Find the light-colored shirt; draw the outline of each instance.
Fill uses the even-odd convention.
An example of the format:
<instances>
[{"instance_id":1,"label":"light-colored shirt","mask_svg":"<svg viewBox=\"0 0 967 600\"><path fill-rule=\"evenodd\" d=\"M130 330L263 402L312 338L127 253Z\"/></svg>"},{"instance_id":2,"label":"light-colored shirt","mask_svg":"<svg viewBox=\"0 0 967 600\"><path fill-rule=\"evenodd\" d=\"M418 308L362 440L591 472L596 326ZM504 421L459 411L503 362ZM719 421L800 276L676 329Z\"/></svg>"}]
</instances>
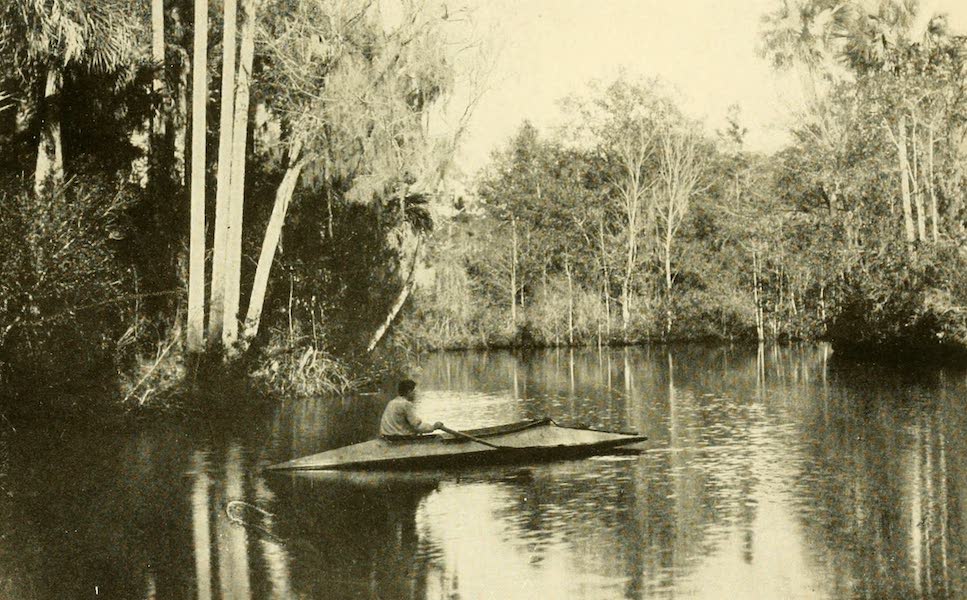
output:
<instances>
[{"instance_id":1,"label":"light-colored shirt","mask_svg":"<svg viewBox=\"0 0 967 600\"><path fill-rule=\"evenodd\" d=\"M433 431L433 423L423 423L416 413L413 403L403 397L396 397L388 403L382 415L380 426L380 436L401 436L414 435Z\"/></svg>"}]
</instances>

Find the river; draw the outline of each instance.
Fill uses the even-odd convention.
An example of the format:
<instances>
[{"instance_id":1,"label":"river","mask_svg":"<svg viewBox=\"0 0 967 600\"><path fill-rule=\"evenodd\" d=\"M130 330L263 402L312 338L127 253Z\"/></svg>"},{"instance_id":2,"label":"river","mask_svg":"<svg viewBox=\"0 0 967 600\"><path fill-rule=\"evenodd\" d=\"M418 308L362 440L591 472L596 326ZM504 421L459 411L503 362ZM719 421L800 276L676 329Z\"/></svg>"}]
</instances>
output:
<instances>
[{"instance_id":1,"label":"river","mask_svg":"<svg viewBox=\"0 0 967 600\"><path fill-rule=\"evenodd\" d=\"M419 412L456 428L482 426L546 415L561 423L639 431L650 437L643 453L533 465L389 475L271 475L259 470L264 465L373 437L387 392L356 397L282 401L276 409L200 425L156 426L124 434L57 426L17 428L0 421L0 599L161 598L605 599L610 598L966 598L967 584L967 377L963 371L932 369L908 371L839 362L823 344L756 348L685 346L548 351L523 356L507 352L443 353L422 357L412 370L420 385Z\"/></svg>"}]
</instances>

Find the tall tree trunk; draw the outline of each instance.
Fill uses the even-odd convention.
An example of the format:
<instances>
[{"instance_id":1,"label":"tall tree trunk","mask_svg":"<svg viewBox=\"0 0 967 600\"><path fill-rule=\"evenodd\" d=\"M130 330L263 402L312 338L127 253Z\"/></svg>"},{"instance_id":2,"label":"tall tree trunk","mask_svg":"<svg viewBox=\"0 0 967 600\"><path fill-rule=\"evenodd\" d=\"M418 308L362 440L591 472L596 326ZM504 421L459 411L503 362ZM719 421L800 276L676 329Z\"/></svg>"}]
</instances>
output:
<instances>
[{"instance_id":1,"label":"tall tree trunk","mask_svg":"<svg viewBox=\"0 0 967 600\"><path fill-rule=\"evenodd\" d=\"M936 195L934 173L934 148L935 144L934 129L931 124L928 135L927 166L927 184L930 195L931 207L931 212L932 240L935 245L939 240L939 215Z\"/></svg>"},{"instance_id":2,"label":"tall tree trunk","mask_svg":"<svg viewBox=\"0 0 967 600\"><path fill-rule=\"evenodd\" d=\"M611 297L610 284L610 279L607 261L604 233L604 228L603 217L599 221L599 236L601 257L603 284L603 290L605 302L606 314L606 333L610 343L611 335L611 308L610 301Z\"/></svg>"},{"instance_id":3,"label":"tall tree trunk","mask_svg":"<svg viewBox=\"0 0 967 600\"><path fill-rule=\"evenodd\" d=\"M209 314L209 343L215 344L221 341L224 317L225 277L226 270L225 259L228 228L228 208L231 189L233 127L234 117L234 100L236 60L236 32L237 0L224 0L223 56L222 71L216 199Z\"/></svg>"},{"instance_id":4,"label":"tall tree trunk","mask_svg":"<svg viewBox=\"0 0 967 600\"><path fill-rule=\"evenodd\" d=\"M759 264L757 252L753 250L753 273L755 313L756 323L757 339L760 343L764 341L764 332L763 313L761 303L759 268Z\"/></svg>"},{"instance_id":5,"label":"tall tree trunk","mask_svg":"<svg viewBox=\"0 0 967 600\"><path fill-rule=\"evenodd\" d=\"M916 211L916 220L918 240L920 243L926 242L926 214L924 209L923 196L923 190L921 189L919 173L920 155L918 147L918 130L915 118L912 127L911 137L912 155L912 170L910 179L913 185L913 194L914 204Z\"/></svg>"},{"instance_id":6,"label":"tall tree trunk","mask_svg":"<svg viewBox=\"0 0 967 600\"><path fill-rule=\"evenodd\" d=\"M186 48L187 38L185 37L182 44L176 44L173 49L177 55L177 72L175 88L173 92L173 109L169 115L169 126L172 132L173 153L171 166L173 179L177 182L178 189L186 186L186 169L188 114L188 102L189 72L191 68L191 60ZM172 30L176 35L184 33L185 28L182 19L180 7L174 6L171 12L171 18Z\"/></svg>"},{"instance_id":7,"label":"tall tree trunk","mask_svg":"<svg viewBox=\"0 0 967 600\"><path fill-rule=\"evenodd\" d=\"M40 194L48 184L56 184L63 181L64 175L61 129L61 96L63 81L61 67L52 64L47 70L43 104L41 111L42 117L36 163L34 189L36 194Z\"/></svg>"},{"instance_id":8,"label":"tall tree trunk","mask_svg":"<svg viewBox=\"0 0 967 600\"><path fill-rule=\"evenodd\" d=\"M627 341L630 326L632 291L631 287L638 250L639 217L642 189L641 173L645 152L627 154L623 165L629 177L627 185L623 190L623 199L625 215L627 222L627 237L626 260L622 288L622 325L624 337Z\"/></svg>"},{"instance_id":9,"label":"tall tree trunk","mask_svg":"<svg viewBox=\"0 0 967 600\"><path fill-rule=\"evenodd\" d=\"M518 301L520 314L525 316L526 312L526 287L525 283L521 282L518 287L519 297ZM530 238L530 233L528 230L528 235L527 244L525 247L525 253L528 246L529 248Z\"/></svg>"},{"instance_id":10,"label":"tall tree trunk","mask_svg":"<svg viewBox=\"0 0 967 600\"><path fill-rule=\"evenodd\" d=\"M820 286L820 313L824 336L828 332L827 318L827 314L825 296L825 284Z\"/></svg>"},{"instance_id":11,"label":"tall tree trunk","mask_svg":"<svg viewBox=\"0 0 967 600\"><path fill-rule=\"evenodd\" d=\"M187 335L187 348L190 353L200 353L204 347L205 236L206 123L207 87L207 57L208 5L207 0L194 0L193 82L192 89L192 128L190 251Z\"/></svg>"},{"instance_id":12,"label":"tall tree trunk","mask_svg":"<svg viewBox=\"0 0 967 600\"><path fill-rule=\"evenodd\" d=\"M300 157L301 145L295 144L289 160L290 164L277 190L272 212L264 236L245 320L244 343L249 343L258 333L270 272L281 237L286 215L299 177L306 161Z\"/></svg>"},{"instance_id":13,"label":"tall tree trunk","mask_svg":"<svg viewBox=\"0 0 967 600\"><path fill-rule=\"evenodd\" d=\"M672 293L673 283L670 259L674 234L672 218L672 208L670 205L669 210L669 218L666 224L665 238L664 243L664 265L666 288L666 299L665 303L666 313L666 325L665 329L666 337L670 335L673 322L672 299Z\"/></svg>"},{"instance_id":14,"label":"tall tree trunk","mask_svg":"<svg viewBox=\"0 0 967 600\"><path fill-rule=\"evenodd\" d=\"M182 59L179 67L178 84L174 105L174 113L172 117L174 129L172 170L179 187L185 187L188 170L187 166L188 114L188 80L191 69L191 61L186 52L182 52Z\"/></svg>"},{"instance_id":15,"label":"tall tree trunk","mask_svg":"<svg viewBox=\"0 0 967 600\"><path fill-rule=\"evenodd\" d=\"M161 97L165 96L165 88L164 84L166 69L165 46L164 9L164 0L152 0L151 9L152 31L152 59L157 69L154 76L153 85L154 93ZM152 135L150 152L152 157L151 162L156 165L160 162L162 148L160 147L165 138L166 128L165 109L161 108L154 114L151 125ZM162 108L166 105L162 102Z\"/></svg>"},{"instance_id":16,"label":"tall tree trunk","mask_svg":"<svg viewBox=\"0 0 967 600\"><path fill-rule=\"evenodd\" d=\"M414 282L417 263L422 243L422 237L418 237L416 246L411 261L409 272L405 280L402 288L397 298L380 327L375 331L367 346L367 352L373 351L389 329L411 293Z\"/></svg>"},{"instance_id":17,"label":"tall tree trunk","mask_svg":"<svg viewBox=\"0 0 967 600\"><path fill-rule=\"evenodd\" d=\"M517 249L517 237L516 220L513 216L511 219L512 225L512 257L510 291L511 293L511 322L513 330L513 334L516 335L517 325Z\"/></svg>"},{"instance_id":18,"label":"tall tree trunk","mask_svg":"<svg viewBox=\"0 0 967 600\"><path fill-rule=\"evenodd\" d=\"M622 304L622 326L624 338L626 341L628 338L631 312L630 311L631 298L630 279L626 276L622 284L622 296L621 300Z\"/></svg>"},{"instance_id":19,"label":"tall tree trunk","mask_svg":"<svg viewBox=\"0 0 967 600\"><path fill-rule=\"evenodd\" d=\"M902 203L906 238L908 245L912 248L916 240L916 232L912 212L910 187L909 178L909 164L907 154L907 135L906 116L902 115L900 120L896 142L898 153L898 158L900 171Z\"/></svg>"},{"instance_id":20,"label":"tall tree trunk","mask_svg":"<svg viewBox=\"0 0 967 600\"><path fill-rule=\"evenodd\" d=\"M235 103L230 182L231 186L225 254L225 282L222 342L230 350L238 339L238 315L240 298L241 250L247 134L250 80L254 54L254 38L256 17L254 0L243 0L243 18L241 32L241 41Z\"/></svg>"},{"instance_id":21,"label":"tall tree trunk","mask_svg":"<svg viewBox=\"0 0 967 600\"><path fill-rule=\"evenodd\" d=\"M673 233L671 223L668 223L664 243L664 269L666 288L666 292L670 295L673 285L671 266L671 262L670 258L673 240Z\"/></svg>"},{"instance_id":22,"label":"tall tree trunk","mask_svg":"<svg viewBox=\"0 0 967 600\"><path fill-rule=\"evenodd\" d=\"M626 259L626 265L622 290L622 325L625 338L627 339L630 322L631 285L637 248L636 218L629 217L628 243Z\"/></svg>"},{"instance_id":23,"label":"tall tree trunk","mask_svg":"<svg viewBox=\"0 0 967 600\"><path fill-rule=\"evenodd\" d=\"M566 257L564 263L568 286L568 337L569 345L573 347L574 343L574 324L573 322L574 306L573 281L569 262Z\"/></svg>"}]
</instances>

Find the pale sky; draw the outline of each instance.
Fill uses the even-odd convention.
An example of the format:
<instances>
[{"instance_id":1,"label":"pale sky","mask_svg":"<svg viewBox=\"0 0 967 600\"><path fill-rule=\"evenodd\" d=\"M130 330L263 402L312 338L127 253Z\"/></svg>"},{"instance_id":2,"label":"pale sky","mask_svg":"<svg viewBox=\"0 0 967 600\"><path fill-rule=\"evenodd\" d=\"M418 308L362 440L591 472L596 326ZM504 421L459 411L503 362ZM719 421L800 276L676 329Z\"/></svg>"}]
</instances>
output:
<instances>
[{"instance_id":1,"label":"pale sky","mask_svg":"<svg viewBox=\"0 0 967 600\"><path fill-rule=\"evenodd\" d=\"M761 16L777 5L781 0L470 0L481 28L488 29L498 53L487 91L478 105L463 140L460 163L467 173L472 174L487 162L492 150L504 144L525 118L547 132L560 120L557 100L585 89L589 80L611 80L623 69L630 77L660 77L678 90L686 114L703 121L710 132L722 127L729 105L739 104L751 149L769 151L784 145L790 112L797 107L801 97L798 79L794 75L778 76L757 53ZM922 3L934 12L947 12L954 29L967 32L967 0L927 0Z\"/></svg>"}]
</instances>

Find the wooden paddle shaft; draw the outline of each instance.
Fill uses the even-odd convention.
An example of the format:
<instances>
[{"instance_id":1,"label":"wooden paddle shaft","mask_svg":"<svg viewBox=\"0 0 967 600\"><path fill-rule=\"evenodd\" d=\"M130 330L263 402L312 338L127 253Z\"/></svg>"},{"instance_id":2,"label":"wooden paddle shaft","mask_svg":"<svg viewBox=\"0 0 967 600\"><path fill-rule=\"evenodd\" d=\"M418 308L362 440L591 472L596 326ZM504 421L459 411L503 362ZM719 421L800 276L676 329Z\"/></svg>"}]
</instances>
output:
<instances>
[{"instance_id":1,"label":"wooden paddle shaft","mask_svg":"<svg viewBox=\"0 0 967 600\"><path fill-rule=\"evenodd\" d=\"M439 429L454 436L463 438L496 449L503 449L503 446L497 445L479 438L450 428L442 425Z\"/></svg>"}]
</instances>

